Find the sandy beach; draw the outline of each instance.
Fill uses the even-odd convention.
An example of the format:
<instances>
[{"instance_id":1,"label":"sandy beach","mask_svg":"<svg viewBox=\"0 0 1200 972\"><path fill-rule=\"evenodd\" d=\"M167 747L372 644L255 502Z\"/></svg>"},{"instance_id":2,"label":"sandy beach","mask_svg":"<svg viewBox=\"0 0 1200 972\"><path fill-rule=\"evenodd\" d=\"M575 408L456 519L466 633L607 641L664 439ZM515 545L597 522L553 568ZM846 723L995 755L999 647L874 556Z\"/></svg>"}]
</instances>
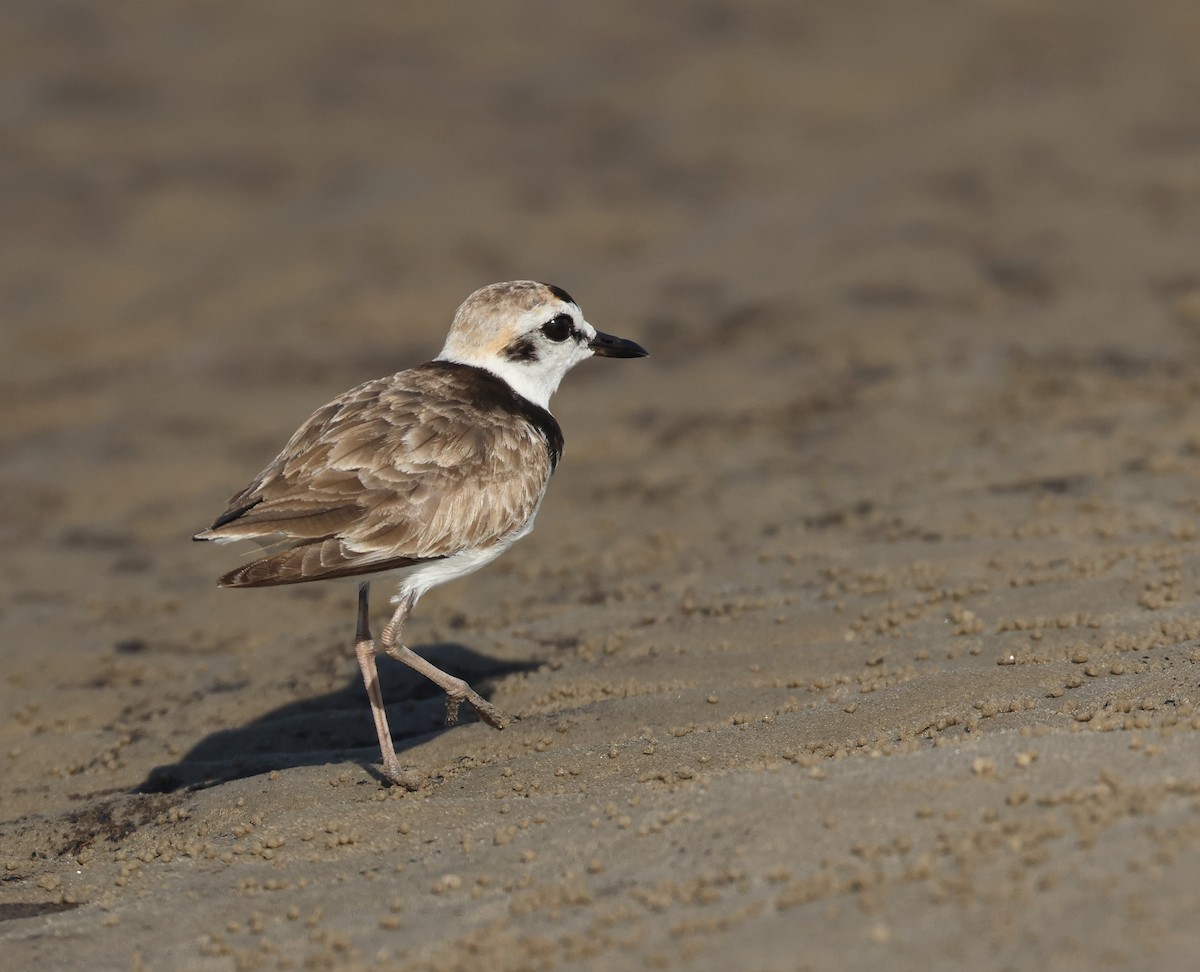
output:
<instances>
[{"instance_id":1,"label":"sandy beach","mask_svg":"<svg viewBox=\"0 0 1200 972\"><path fill-rule=\"evenodd\" d=\"M782 3L411 5L29 2L0 11L3 229L0 233L0 955L11 970L891 970L1192 970L1200 943L1200 6L1187 2ZM234 592L214 586L238 552L191 542L313 409L354 384L421 363L438 352L456 305L477 286L519 277L566 287L595 326L645 345L647 360L584 362L551 402L567 445L532 534L486 570L426 595L406 629L407 643L517 717L502 733L465 716L448 728L437 689L389 659L379 665L397 752L416 789L386 786L355 652L352 583Z\"/></svg>"}]
</instances>

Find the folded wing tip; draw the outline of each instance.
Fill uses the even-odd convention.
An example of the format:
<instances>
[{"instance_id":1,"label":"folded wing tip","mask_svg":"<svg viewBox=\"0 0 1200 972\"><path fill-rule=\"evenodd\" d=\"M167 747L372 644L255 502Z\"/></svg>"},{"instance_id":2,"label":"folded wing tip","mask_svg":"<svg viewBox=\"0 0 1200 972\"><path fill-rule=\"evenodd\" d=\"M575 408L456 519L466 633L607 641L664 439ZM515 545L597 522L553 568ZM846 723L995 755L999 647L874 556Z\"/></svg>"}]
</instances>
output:
<instances>
[{"instance_id":1,"label":"folded wing tip","mask_svg":"<svg viewBox=\"0 0 1200 972\"><path fill-rule=\"evenodd\" d=\"M415 566L429 561L445 559L443 554L426 557L393 556L389 558L363 559L346 557L341 542L327 537L325 541L308 541L284 551L240 565L219 578L218 586L224 588L237 588L277 586L374 574ZM321 562L320 553L323 549L328 554L335 551L342 557ZM335 543L332 552L326 544Z\"/></svg>"}]
</instances>

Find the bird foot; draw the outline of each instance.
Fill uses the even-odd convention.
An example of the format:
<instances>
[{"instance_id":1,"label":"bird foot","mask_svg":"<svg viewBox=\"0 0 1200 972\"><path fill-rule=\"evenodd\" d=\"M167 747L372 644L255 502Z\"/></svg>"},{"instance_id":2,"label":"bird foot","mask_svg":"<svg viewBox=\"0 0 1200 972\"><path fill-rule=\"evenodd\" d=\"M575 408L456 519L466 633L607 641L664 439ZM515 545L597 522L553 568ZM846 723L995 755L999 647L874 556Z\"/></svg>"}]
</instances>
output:
<instances>
[{"instance_id":1,"label":"bird foot","mask_svg":"<svg viewBox=\"0 0 1200 972\"><path fill-rule=\"evenodd\" d=\"M394 754L385 754L383 759L382 774L391 784L399 786L411 792L420 789L423 782L420 776L412 770L402 770Z\"/></svg>"},{"instance_id":2,"label":"bird foot","mask_svg":"<svg viewBox=\"0 0 1200 972\"><path fill-rule=\"evenodd\" d=\"M464 696L460 698L453 695L447 694L446 705L446 725L452 725L457 722L459 705L464 701L468 702L475 711L480 720L499 730L504 729L509 719L508 715L472 690L468 686L465 691Z\"/></svg>"}]
</instances>

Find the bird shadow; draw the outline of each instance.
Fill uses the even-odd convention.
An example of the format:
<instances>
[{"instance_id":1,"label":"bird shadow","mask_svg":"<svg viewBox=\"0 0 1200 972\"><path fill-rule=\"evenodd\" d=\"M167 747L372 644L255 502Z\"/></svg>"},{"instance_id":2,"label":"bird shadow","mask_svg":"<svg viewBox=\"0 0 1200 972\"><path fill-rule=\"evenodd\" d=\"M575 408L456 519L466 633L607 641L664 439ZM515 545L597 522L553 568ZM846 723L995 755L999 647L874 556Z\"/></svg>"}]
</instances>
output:
<instances>
[{"instance_id":1,"label":"bird shadow","mask_svg":"<svg viewBox=\"0 0 1200 972\"><path fill-rule=\"evenodd\" d=\"M376 767L380 757L366 690L357 671L341 689L319 696L289 703L240 726L216 731L199 742L175 763L154 767L132 793L164 793L201 789L275 770L356 760L381 781L385 779ZM381 657L379 664L379 678L392 736L398 756L410 746L454 727L445 724L445 695L438 686L404 666ZM505 675L536 670L542 663L534 660L498 661L456 642L447 642L421 646L418 653L443 670L466 680L486 698L488 684ZM460 708L461 723L474 718L468 705Z\"/></svg>"}]
</instances>

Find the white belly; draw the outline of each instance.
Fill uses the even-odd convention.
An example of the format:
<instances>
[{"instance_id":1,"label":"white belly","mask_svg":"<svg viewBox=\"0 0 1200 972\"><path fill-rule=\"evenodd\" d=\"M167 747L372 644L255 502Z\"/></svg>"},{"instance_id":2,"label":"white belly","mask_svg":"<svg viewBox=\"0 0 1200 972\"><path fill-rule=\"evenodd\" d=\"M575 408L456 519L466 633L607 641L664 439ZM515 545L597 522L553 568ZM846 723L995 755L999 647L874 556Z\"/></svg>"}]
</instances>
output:
<instances>
[{"instance_id":1,"label":"white belly","mask_svg":"<svg viewBox=\"0 0 1200 972\"><path fill-rule=\"evenodd\" d=\"M474 572L497 558L515 542L533 530L536 512L521 528L503 539L489 546L468 549L444 558L404 568L392 574L400 580L397 590L391 599L394 604L403 596L413 595L415 601L431 588Z\"/></svg>"}]
</instances>

